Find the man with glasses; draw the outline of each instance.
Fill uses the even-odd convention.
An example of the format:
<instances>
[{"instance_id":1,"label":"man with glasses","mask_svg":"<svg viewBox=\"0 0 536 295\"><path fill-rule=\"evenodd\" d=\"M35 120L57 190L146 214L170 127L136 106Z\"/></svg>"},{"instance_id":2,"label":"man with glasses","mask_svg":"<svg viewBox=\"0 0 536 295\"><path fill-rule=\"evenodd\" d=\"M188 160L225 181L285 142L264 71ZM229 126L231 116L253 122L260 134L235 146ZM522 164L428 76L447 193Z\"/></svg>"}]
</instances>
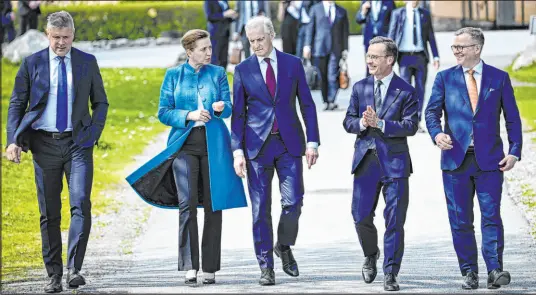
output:
<instances>
[{"instance_id":1,"label":"man with glasses","mask_svg":"<svg viewBox=\"0 0 536 295\"><path fill-rule=\"evenodd\" d=\"M406 82L411 83L412 76L414 78L418 101L418 116L420 124L422 116L424 101L424 95L427 76L427 69L430 58L428 50L428 42L430 45L433 56L435 70L439 69L439 56L434 33L431 16L429 11L423 8L418 7L419 1L405 1L407 6L396 9L393 13L390 24L389 35L397 44L400 51L398 58L398 62L400 75ZM419 132L425 132L420 125L419 127Z\"/></svg>"},{"instance_id":2,"label":"man with glasses","mask_svg":"<svg viewBox=\"0 0 536 295\"><path fill-rule=\"evenodd\" d=\"M363 279L367 283L372 283L377 275L376 263L380 256L377 231L373 221L380 192L382 188L386 206L384 212L386 227L384 238L384 290L389 291L399 291L398 276L404 250L404 226L409 196L409 179L412 169L407 137L415 135L418 127L417 108L417 99L414 88L394 73L393 68L398 52L397 46L392 39L379 36L370 41L366 58L370 76L354 84L349 106L343 124L346 131L357 135L352 167L354 178L352 213L357 233L365 258L362 270Z\"/></svg>"},{"instance_id":3,"label":"man with glasses","mask_svg":"<svg viewBox=\"0 0 536 295\"><path fill-rule=\"evenodd\" d=\"M521 121L510 79L507 73L481 61L481 54L484 43L484 36L481 29L468 27L456 31L452 49L457 61L458 65L437 74L429 103L426 109L426 124L433 141L442 151L441 166L445 193L454 246L457 255L462 276L464 276L462 289L477 289L479 284L478 271L478 253L473 224L473 199L475 192L480 205L482 240L482 254L486 264L488 277L487 284L488 289L495 289L510 283L510 274L503 269L504 230L500 213L500 207L504 172L512 169L521 156L522 142L522 134ZM499 125L501 111L504 115L509 143L508 155L504 155ZM443 129L441 119L444 113L446 121Z\"/></svg>"}]
</instances>

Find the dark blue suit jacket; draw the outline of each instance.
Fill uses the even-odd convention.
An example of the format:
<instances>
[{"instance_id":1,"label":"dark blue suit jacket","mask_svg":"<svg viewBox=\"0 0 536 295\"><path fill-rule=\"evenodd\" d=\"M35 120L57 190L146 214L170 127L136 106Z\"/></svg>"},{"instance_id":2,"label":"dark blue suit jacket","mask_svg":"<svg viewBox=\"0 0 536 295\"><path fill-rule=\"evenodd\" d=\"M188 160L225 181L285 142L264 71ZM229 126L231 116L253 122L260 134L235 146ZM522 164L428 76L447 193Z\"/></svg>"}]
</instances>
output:
<instances>
[{"instance_id":1,"label":"dark blue suit jacket","mask_svg":"<svg viewBox=\"0 0 536 295\"><path fill-rule=\"evenodd\" d=\"M436 135L443 132L451 136L453 148L442 152L441 163L441 170L454 170L461 165L471 141L471 136L473 132L476 161L481 170L488 171L497 170L499 162L504 158L503 144L500 134L500 113L504 112L509 143L509 153L521 159L522 139L521 121L509 75L503 71L483 63L481 86L475 115L473 114L462 67L456 66L438 73L435 80L431 97L425 112L427 127L434 143ZM441 117L444 112L445 118L445 128L441 127Z\"/></svg>"},{"instance_id":2,"label":"dark blue suit jacket","mask_svg":"<svg viewBox=\"0 0 536 295\"><path fill-rule=\"evenodd\" d=\"M271 95L263 78L257 56L253 55L236 66L234 74L233 89L233 109L231 121L231 138L232 150L242 149L247 159L254 159L258 154L270 132L275 118L277 118L280 134L289 153L294 156L303 156L305 152L306 142L316 142L320 143L318 123L315 104L306 81L304 69L301 60L295 56L278 51L274 48L277 55L277 82L275 100ZM307 137L306 139L297 113L296 100L300 105L300 110L305 124Z\"/></svg>"},{"instance_id":3,"label":"dark blue suit jacket","mask_svg":"<svg viewBox=\"0 0 536 295\"><path fill-rule=\"evenodd\" d=\"M356 14L355 19L358 24L364 24L364 27L362 28L362 32L364 40L364 44L367 48L369 41L374 37L374 28L376 27L378 34L377 36L382 36L386 37L388 35L391 16L392 13L395 8L395 3L391 0L382 0L381 10L378 16L378 21L374 21L372 13L372 8L370 8L364 18L361 13L363 4L366 2L370 2L370 0L362 0L361 6Z\"/></svg>"},{"instance_id":4,"label":"dark blue suit jacket","mask_svg":"<svg viewBox=\"0 0 536 295\"><path fill-rule=\"evenodd\" d=\"M423 43L424 49L426 56L427 63L430 59L428 48L428 44L429 42L432 51L433 57L439 57L439 55L436 43L431 16L429 11L423 8L418 8L420 17L421 31L421 39ZM400 47L402 41L404 25L406 18L406 9L404 6L393 11L389 28L389 32L388 37L394 40L398 47Z\"/></svg>"},{"instance_id":5,"label":"dark blue suit jacket","mask_svg":"<svg viewBox=\"0 0 536 295\"><path fill-rule=\"evenodd\" d=\"M321 2L312 6L309 13L311 20L307 26L304 45L312 47L312 56L317 57L323 57L333 53L340 58L344 50L348 50L349 28L348 16L346 10L335 3L335 18L333 24L330 24L327 16L325 12L323 3Z\"/></svg>"},{"instance_id":6,"label":"dark blue suit jacket","mask_svg":"<svg viewBox=\"0 0 536 295\"><path fill-rule=\"evenodd\" d=\"M230 18L225 18L223 15L223 11L218 1L214 0L208 0L204 2L204 10L207 20L207 31L210 33L211 37L230 37L230 24L234 21ZM227 0L224 1L227 2Z\"/></svg>"},{"instance_id":7,"label":"dark blue suit jacket","mask_svg":"<svg viewBox=\"0 0 536 295\"><path fill-rule=\"evenodd\" d=\"M387 177L398 178L409 177L412 172L411 160L406 137L416 134L418 127L418 117L417 113L418 103L414 88L395 74L392 79L386 94L381 112L377 116L385 121L384 134L379 129L368 127L364 131L360 131L360 121L363 113L370 104L374 109L374 79L372 75L354 84L349 106L343 124L346 131L357 135L355 143L355 149L352 166L353 174L369 148L369 141L374 138L381 167Z\"/></svg>"},{"instance_id":8,"label":"dark blue suit jacket","mask_svg":"<svg viewBox=\"0 0 536 295\"><path fill-rule=\"evenodd\" d=\"M15 78L15 83L8 110L7 129L7 145L15 143L26 151L29 147L29 139L32 130L31 126L43 113L48 100L50 85L49 51L48 47L24 59ZM72 47L71 56L74 96L71 119L73 130L73 139L76 144L82 147L89 147L94 145L98 140L104 128L108 107L108 102L99 68L96 59L93 55L85 53ZM92 115L89 111L89 102L91 101Z\"/></svg>"}]
</instances>

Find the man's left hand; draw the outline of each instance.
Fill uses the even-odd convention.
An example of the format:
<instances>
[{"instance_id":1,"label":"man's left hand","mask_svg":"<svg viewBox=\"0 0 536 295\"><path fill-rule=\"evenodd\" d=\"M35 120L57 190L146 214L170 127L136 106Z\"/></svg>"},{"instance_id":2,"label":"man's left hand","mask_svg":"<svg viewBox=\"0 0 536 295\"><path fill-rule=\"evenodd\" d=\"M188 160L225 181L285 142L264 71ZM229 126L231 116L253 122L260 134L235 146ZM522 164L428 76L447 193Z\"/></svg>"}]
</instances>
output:
<instances>
[{"instance_id":1,"label":"man's left hand","mask_svg":"<svg viewBox=\"0 0 536 295\"><path fill-rule=\"evenodd\" d=\"M513 155L508 155L499 162L500 170L504 172L507 171L511 170L514 166L516 164L517 160Z\"/></svg>"},{"instance_id":2,"label":"man's left hand","mask_svg":"<svg viewBox=\"0 0 536 295\"><path fill-rule=\"evenodd\" d=\"M318 151L317 149L313 148L307 148L306 151L306 158L308 166L308 169L311 169L311 165L312 166L317 163L316 162L319 156Z\"/></svg>"}]
</instances>

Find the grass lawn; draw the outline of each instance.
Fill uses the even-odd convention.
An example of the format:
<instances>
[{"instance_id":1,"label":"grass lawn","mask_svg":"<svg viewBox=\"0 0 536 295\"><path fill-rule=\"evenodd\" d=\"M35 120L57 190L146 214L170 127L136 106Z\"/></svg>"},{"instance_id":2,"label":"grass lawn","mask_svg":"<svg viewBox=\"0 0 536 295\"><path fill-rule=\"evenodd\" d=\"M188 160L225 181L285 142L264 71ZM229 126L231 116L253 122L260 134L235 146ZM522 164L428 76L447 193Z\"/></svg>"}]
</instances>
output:
<instances>
[{"instance_id":1,"label":"grass lawn","mask_svg":"<svg viewBox=\"0 0 536 295\"><path fill-rule=\"evenodd\" d=\"M141 153L150 139L167 129L156 117L159 98L159 93L165 69L101 69L110 106L105 128L94 154L95 173L92 195L92 212L94 216L109 210L118 210L121 201L107 196L106 191L112 189L124 176L124 167L132 162L133 156ZM31 155L23 153L21 164L17 165L8 161L3 156L1 161L2 177L1 197L2 231L2 281L26 278L28 270L40 268L44 269L41 254L41 241L38 209L34 179L34 173ZM5 127L9 102L18 66L2 62L2 151L5 151ZM62 196L62 230L67 230L70 220L70 212L66 182ZM63 260L65 264L66 248L66 241L64 241Z\"/></svg>"},{"instance_id":2,"label":"grass lawn","mask_svg":"<svg viewBox=\"0 0 536 295\"><path fill-rule=\"evenodd\" d=\"M515 91L516 100L522 116L525 120L531 127L531 131L536 131L536 87L524 86L515 87L514 91ZM506 69L510 73L511 78L521 82L536 83L536 63L533 63L531 66L520 69L517 71L512 70L511 66Z\"/></svg>"}]
</instances>

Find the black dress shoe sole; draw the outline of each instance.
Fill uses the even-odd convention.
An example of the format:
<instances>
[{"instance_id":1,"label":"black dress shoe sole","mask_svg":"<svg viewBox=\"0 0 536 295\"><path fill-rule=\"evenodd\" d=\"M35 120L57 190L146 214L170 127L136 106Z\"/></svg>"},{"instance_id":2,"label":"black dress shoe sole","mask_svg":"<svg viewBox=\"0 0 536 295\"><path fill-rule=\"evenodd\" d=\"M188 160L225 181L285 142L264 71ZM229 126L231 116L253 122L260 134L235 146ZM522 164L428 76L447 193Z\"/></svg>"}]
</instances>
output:
<instances>
[{"instance_id":1,"label":"black dress shoe sole","mask_svg":"<svg viewBox=\"0 0 536 295\"><path fill-rule=\"evenodd\" d=\"M185 282L183 282L187 285L196 285L197 283L197 278L192 278L194 279L185 279Z\"/></svg>"},{"instance_id":2,"label":"black dress shoe sole","mask_svg":"<svg viewBox=\"0 0 536 295\"><path fill-rule=\"evenodd\" d=\"M204 279L203 282L203 284L214 284L216 283L215 279Z\"/></svg>"},{"instance_id":3,"label":"black dress shoe sole","mask_svg":"<svg viewBox=\"0 0 536 295\"><path fill-rule=\"evenodd\" d=\"M45 293L59 293L63 291L63 288L64 287L60 286L56 288L46 288L44 289Z\"/></svg>"},{"instance_id":4,"label":"black dress shoe sole","mask_svg":"<svg viewBox=\"0 0 536 295\"><path fill-rule=\"evenodd\" d=\"M259 281L259 285L264 286L268 286L275 285L275 282L261 281Z\"/></svg>"},{"instance_id":5,"label":"black dress shoe sole","mask_svg":"<svg viewBox=\"0 0 536 295\"><path fill-rule=\"evenodd\" d=\"M388 287L384 287L384 290L387 291L398 291L400 290L399 286L390 286Z\"/></svg>"},{"instance_id":6,"label":"black dress shoe sole","mask_svg":"<svg viewBox=\"0 0 536 295\"><path fill-rule=\"evenodd\" d=\"M68 282L68 288L71 289L77 289L78 287L86 284L85 280L81 277L78 277L74 278Z\"/></svg>"},{"instance_id":7,"label":"black dress shoe sole","mask_svg":"<svg viewBox=\"0 0 536 295\"><path fill-rule=\"evenodd\" d=\"M467 290L469 290L478 289L478 285L472 286L466 285L462 285L462 289Z\"/></svg>"}]
</instances>

